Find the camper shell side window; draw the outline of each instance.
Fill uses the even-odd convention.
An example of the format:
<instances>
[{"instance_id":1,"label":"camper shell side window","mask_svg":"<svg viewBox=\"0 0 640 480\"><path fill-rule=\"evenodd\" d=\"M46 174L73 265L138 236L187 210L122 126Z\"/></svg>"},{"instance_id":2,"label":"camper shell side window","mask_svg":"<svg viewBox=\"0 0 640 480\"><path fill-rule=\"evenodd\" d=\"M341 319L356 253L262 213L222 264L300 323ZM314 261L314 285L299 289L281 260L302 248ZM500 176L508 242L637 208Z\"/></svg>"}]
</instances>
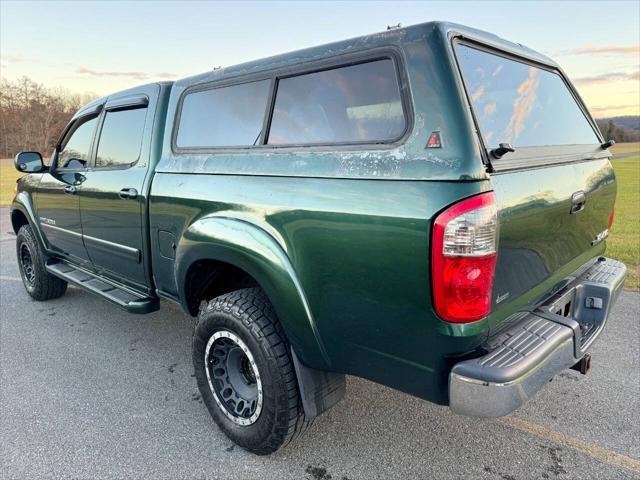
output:
<instances>
[{"instance_id":1,"label":"camper shell side window","mask_svg":"<svg viewBox=\"0 0 640 480\"><path fill-rule=\"evenodd\" d=\"M321 62L292 67L255 76L226 80L187 88L179 100L172 141L173 150L177 153L204 153L222 150L275 149L298 147L395 144L405 138L411 123L410 108L399 60L394 50L382 52L377 51L352 57L346 56Z\"/></svg>"}]
</instances>

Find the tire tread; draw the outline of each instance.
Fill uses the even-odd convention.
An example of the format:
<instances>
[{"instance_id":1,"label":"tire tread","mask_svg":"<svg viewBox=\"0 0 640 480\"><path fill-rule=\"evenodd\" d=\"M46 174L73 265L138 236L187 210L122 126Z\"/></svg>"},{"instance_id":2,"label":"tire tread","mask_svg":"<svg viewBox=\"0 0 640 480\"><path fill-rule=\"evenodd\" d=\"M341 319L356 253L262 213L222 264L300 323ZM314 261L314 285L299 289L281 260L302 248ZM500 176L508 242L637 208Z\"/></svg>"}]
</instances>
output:
<instances>
[{"instance_id":1,"label":"tire tread","mask_svg":"<svg viewBox=\"0 0 640 480\"><path fill-rule=\"evenodd\" d=\"M66 291L68 285L67 282L51 274L46 270L45 265L46 258L41 248L34 235L30 225L23 225L18 232L16 240L17 254L20 263L20 246L22 242L26 243L30 250L35 271L36 277L34 288L30 290L25 283L27 291L31 297L38 301L45 301L61 297Z\"/></svg>"},{"instance_id":2,"label":"tire tread","mask_svg":"<svg viewBox=\"0 0 640 480\"><path fill-rule=\"evenodd\" d=\"M247 288L224 294L209 301L200 313L198 324L212 312L221 311L233 316L243 324L261 344L264 352L268 359L275 363L283 383L283 388L278 395L287 395L284 404L288 406L275 413L275 423L269 439L261 447L250 449L256 454L269 454L299 438L310 426L314 422L305 416L299 394L297 380L290 353L288 340L271 304L263 291L259 288Z\"/></svg>"}]
</instances>

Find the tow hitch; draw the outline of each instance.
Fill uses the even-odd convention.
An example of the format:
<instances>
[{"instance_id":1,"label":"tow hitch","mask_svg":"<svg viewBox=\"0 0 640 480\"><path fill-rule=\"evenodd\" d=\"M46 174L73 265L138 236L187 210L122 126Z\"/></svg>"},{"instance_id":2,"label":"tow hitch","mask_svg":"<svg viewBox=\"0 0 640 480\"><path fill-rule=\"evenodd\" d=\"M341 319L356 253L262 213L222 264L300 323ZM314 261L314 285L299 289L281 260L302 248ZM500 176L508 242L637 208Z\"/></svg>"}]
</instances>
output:
<instances>
[{"instance_id":1,"label":"tow hitch","mask_svg":"<svg viewBox=\"0 0 640 480\"><path fill-rule=\"evenodd\" d=\"M578 371L582 374L585 375L590 371L591 367L591 354L587 352L581 360L571 367L571 369Z\"/></svg>"}]
</instances>

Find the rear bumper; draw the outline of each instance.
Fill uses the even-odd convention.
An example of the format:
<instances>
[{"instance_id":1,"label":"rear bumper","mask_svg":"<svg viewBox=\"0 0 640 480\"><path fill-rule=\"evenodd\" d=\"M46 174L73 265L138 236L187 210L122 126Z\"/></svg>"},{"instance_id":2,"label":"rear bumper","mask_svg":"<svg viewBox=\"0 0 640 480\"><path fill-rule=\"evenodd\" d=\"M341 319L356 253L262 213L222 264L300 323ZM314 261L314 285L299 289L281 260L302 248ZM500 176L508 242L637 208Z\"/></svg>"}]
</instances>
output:
<instances>
[{"instance_id":1,"label":"rear bumper","mask_svg":"<svg viewBox=\"0 0 640 480\"><path fill-rule=\"evenodd\" d=\"M626 267L620 262L606 258L601 258L560 292L544 304L530 311L517 313L513 318L513 325L487 346L488 353L481 357L463 361L454 366L449 377L450 408L456 413L471 416L492 418L507 415L522 405L558 373L576 364L586 353L603 329L612 306L624 282Z\"/></svg>"}]
</instances>

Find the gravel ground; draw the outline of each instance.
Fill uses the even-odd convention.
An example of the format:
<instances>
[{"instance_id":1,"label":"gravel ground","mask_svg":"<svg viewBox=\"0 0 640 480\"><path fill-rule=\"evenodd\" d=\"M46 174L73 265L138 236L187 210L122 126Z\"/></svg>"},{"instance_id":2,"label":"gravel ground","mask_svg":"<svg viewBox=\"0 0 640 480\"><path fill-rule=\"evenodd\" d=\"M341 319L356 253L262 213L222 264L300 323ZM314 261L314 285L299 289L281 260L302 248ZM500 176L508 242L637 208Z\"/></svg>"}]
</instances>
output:
<instances>
[{"instance_id":1,"label":"gravel ground","mask_svg":"<svg viewBox=\"0 0 640 480\"><path fill-rule=\"evenodd\" d=\"M640 348L638 321L640 294L624 291L602 336L593 349L594 364L591 374L585 377L573 371L564 372L514 415L500 420L479 420L456 416L446 409L361 379L348 377L348 392L345 400L319 418L299 442L269 457L257 457L235 446L216 428L200 398L193 375L190 357L191 319L174 306L166 303L159 312L137 317L74 287L63 298L45 303L32 302L22 287L15 259L14 239L7 221L7 208L0 211L0 479L48 478L285 479L456 478L499 479L640 478L639 372Z\"/></svg>"}]
</instances>

